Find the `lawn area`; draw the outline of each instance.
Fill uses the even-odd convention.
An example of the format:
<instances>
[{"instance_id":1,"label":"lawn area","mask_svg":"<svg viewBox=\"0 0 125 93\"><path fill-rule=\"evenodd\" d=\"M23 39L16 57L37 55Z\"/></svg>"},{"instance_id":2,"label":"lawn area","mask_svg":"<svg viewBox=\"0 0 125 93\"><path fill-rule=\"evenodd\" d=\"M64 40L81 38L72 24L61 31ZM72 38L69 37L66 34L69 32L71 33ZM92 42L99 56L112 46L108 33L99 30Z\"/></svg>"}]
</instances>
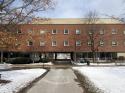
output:
<instances>
[{"instance_id":1,"label":"lawn area","mask_svg":"<svg viewBox=\"0 0 125 93\"><path fill-rule=\"evenodd\" d=\"M105 93L125 93L125 67L73 67L74 70L79 72L82 76L88 78L88 79L91 83L94 86L98 88Z\"/></svg>"}]
</instances>

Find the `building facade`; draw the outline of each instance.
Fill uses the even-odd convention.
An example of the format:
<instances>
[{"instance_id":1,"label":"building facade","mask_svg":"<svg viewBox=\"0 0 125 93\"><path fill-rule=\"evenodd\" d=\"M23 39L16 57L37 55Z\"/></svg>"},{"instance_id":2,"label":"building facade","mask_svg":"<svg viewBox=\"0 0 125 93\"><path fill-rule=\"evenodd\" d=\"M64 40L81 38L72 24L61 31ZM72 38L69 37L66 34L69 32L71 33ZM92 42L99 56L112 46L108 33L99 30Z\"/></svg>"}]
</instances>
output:
<instances>
[{"instance_id":1,"label":"building facade","mask_svg":"<svg viewBox=\"0 0 125 93\"><path fill-rule=\"evenodd\" d=\"M89 37L89 35L93 34L88 30L92 28L89 26L93 24L87 24L85 23L85 19L44 19L46 20L38 19L34 19L31 23L27 24L21 24L19 25L18 36L18 41L15 43L20 45L19 46L19 47L15 49L11 49L12 52L19 52L32 54L31 56L35 57L37 61L40 58L38 57L43 57L47 56L50 58L54 59L58 59L61 53L64 54L70 55L70 57L65 57L62 59L74 59L74 53L76 53L77 58L92 58L91 49L91 41ZM94 38L95 38L95 44L96 57L102 59L110 59L117 58L122 56L125 57L125 24L113 19L100 19L96 24L95 22L96 28L94 28L95 32ZM40 56L37 54L41 54Z\"/></svg>"}]
</instances>

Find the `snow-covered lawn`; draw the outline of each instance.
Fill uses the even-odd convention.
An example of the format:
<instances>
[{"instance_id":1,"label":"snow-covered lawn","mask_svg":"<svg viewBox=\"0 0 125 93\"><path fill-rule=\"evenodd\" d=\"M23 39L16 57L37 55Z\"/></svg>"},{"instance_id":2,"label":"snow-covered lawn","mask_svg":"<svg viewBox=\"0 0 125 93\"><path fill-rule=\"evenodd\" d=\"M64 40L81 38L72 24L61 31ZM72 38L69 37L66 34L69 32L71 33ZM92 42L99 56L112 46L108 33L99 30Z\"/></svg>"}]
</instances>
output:
<instances>
[{"instance_id":1,"label":"snow-covered lawn","mask_svg":"<svg viewBox=\"0 0 125 93\"><path fill-rule=\"evenodd\" d=\"M95 86L103 91L105 92L103 93L125 93L125 67L73 67L73 69L78 71L80 73L88 78Z\"/></svg>"},{"instance_id":2,"label":"snow-covered lawn","mask_svg":"<svg viewBox=\"0 0 125 93\"><path fill-rule=\"evenodd\" d=\"M40 76L47 71L44 69L27 69L25 70L20 70L8 71L4 71L0 72L1 75L2 73L1 79L4 80L9 80L12 82L5 84L0 84L0 93L15 93L19 91L21 89L25 87L34 80Z\"/></svg>"}]
</instances>

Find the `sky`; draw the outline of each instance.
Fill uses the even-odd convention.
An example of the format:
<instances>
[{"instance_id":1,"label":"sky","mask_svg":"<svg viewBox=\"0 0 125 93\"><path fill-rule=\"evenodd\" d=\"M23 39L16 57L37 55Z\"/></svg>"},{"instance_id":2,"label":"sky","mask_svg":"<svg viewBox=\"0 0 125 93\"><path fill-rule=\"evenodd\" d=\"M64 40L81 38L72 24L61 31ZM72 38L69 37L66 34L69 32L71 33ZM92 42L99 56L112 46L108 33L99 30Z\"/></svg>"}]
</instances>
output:
<instances>
[{"instance_id":1,"label":"sky","mask_svg":"<svg viewBox=\"0 0 125 93\"><path fill-rule=\"evenodd\" d=\"M89 12L90 11L97 11L100 17L109 17L106 15L113 16L111 15L115 16L120 17L118 16L123 16L123 13L125 13L125 2L124 2L125 0L54 0L56 1L55 8L54 10L50 10L40 13L39 13L36 15L40 17L55 18L81 18L85 16L85 14Z\"/></svg>"}]
</instances>

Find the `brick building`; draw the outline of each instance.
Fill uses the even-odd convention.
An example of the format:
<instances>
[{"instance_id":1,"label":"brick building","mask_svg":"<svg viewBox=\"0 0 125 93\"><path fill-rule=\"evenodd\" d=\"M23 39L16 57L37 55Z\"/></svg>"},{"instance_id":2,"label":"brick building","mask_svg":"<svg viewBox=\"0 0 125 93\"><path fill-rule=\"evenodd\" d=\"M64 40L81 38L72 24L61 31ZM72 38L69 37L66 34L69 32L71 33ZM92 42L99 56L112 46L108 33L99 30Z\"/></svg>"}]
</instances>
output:
<instances>
[{"instance_id":1,"label":"brick building","mask_svg":"<svg viewBox=\"0 0 125 93\"><path fill-rule=\"evenodd\" d=\"M34 57L34 59L38 60L39 58L40 57L44 57L46 56L52 59L58 59L61 54L62 54L64 58L62 59L74 59L74 53L76 53L78 59L79 58L92 58L90 46L91 44L90 40L89 42L88 34L92 34L86 29L88 28L90 24L86 24L84 19L66 18L68 19L63 18L65 19L44 19L46 20L38 19L33 19L33 21L31 23L27 24L23 24L19 25L20 29L19 31L18 29L18 42L15 42L20 45L17 49L13 49L11 50L14 54L14 52L30 54L30 56ZM99 19L97 23L96 22L96 27L99 29L96 29L96 33L99 35L95 37L97 42L96 45L97 46L96 53L96 57L102 59L111 59L116 58L121 56L125 56L125 24L117 20L111 19ZM65 56L68 55L69 57Z\"/></svg>"}]
</instances>

